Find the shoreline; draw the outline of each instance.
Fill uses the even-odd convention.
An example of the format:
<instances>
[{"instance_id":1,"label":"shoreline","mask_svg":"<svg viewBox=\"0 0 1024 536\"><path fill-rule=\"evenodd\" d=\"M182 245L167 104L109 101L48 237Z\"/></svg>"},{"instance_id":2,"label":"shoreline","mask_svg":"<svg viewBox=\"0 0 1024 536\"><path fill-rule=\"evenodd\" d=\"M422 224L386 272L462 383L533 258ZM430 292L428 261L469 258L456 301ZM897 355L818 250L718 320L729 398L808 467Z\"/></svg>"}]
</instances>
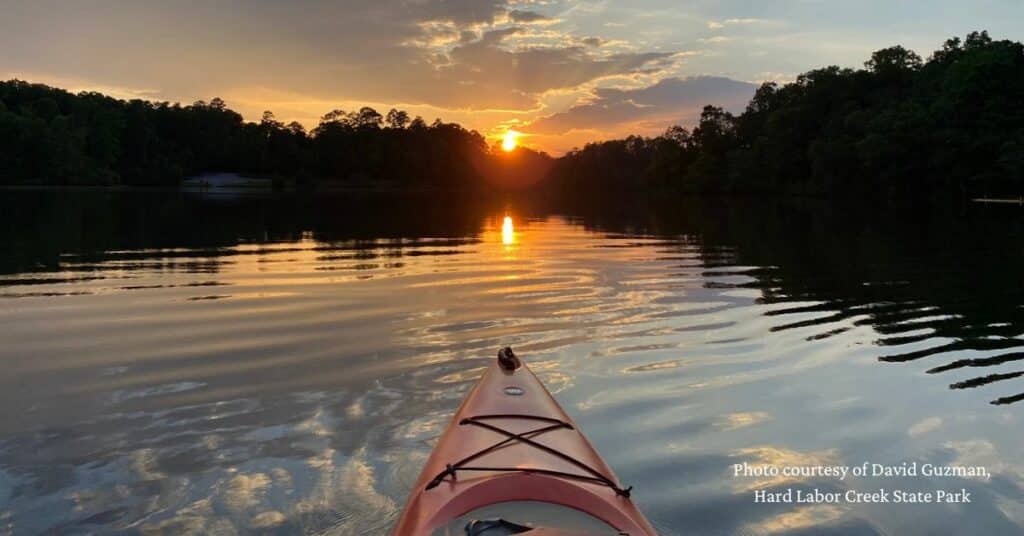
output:
<instances>
[{"instance_id":1,"label":"shoreline","mask_svg":"<svg viewBox=\"0 0 1024 536\"><path fill-rule=\"evenodd\" d=\"M0 185L0 191L95 191L118 192L178 192L211 194L224 193L294 193L298 192L319 193L436 193L475 192L471 189L448 190L431 188L407 188L345 185L318 185L314 187L298 187L290 186L276 189L271 187L255 186L211 186L207 187L195 185L165 186L111 185L40 185Z\"/></svg>"}]
</instances>

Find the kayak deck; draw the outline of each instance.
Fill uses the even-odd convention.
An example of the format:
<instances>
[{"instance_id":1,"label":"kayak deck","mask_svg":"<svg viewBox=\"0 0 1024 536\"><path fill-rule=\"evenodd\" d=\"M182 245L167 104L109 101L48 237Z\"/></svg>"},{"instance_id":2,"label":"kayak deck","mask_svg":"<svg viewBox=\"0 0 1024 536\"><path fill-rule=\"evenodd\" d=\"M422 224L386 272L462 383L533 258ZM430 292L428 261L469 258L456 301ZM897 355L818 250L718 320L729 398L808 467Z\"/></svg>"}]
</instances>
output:
<instances>
[{"instance_id":1,"label":"kayak deck","mask_svg":"<svg viewBox=\"0 0 1024 536\"><path fill-rule=\"evenodd\" d=\"M491 505L520 501L547 503L584 512L621 532L634 535L656 534L630 499L630 488L624 487L592 446L532 372L508 349L503 349L498 360L492 362L460 407L429 458L395 529L398 535L427 535L469 512Z\"/></svg>"},{"instance_id":2,"label":"kayak deck","mask_svg":"<svg viewBox=\"0 0 1024 536\"><path fill-rule=\"evenodd\" d=\"M556 528L569 534L584 534L590 536L619 536L621 532L600 520L581 511L559 505L534 501L514 501L490 505L475 509L460 516L435 530L431 536L466 536L467 532L466 527L476 521L480 526L488 522L479 520L514 520L515 524L535 527ZM478 536L501 536L507 534L518 534L513 530L502 530L501 525L487 530L482 530ZM530 531L526 536L533 536Z\"/></svg>"}]
</instances>

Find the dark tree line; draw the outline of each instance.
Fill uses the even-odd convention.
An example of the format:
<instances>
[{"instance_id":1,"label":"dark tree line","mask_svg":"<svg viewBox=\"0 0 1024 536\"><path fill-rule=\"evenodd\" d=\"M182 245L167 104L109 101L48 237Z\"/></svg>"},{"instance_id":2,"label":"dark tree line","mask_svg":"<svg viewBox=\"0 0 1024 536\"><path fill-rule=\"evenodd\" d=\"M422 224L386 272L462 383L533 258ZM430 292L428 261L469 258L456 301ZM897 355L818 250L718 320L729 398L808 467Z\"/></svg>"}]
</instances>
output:
<instances>
[{"instance_id":1,"label":"dark tree line","mask_svg":"<svg viewBox=\"0 0 1024 536\"><path fill-rule=\"evenodd\" d=\"M807 72L788 84L765 83L758 89L744 112L736 116L717 107L707 106L692 131L676 126L657 138L634 137L588 145L561 158L552 170L552 186L565 193L660 189L702 193L772 193L901 197L961 197L967 195L1024 195L1024 44L1005 40L995 41L985 32L973 32L964 39L952 38L926 60L899 45L875 52L862 70L844 69L833 66Z\"/></svg>"},{"instance_id":2,"label":"dark tree line","mask_svg":"<svg viewBox=\"0 0 1024 536\"><path fill-rule=\"evenodd\" d=\"M841 196L909 196L1022 195L1024 183L1024 44L992 40L986 32L973 32L963 40L952 38L926 60L899 45L875 52L863 69L824 68L807 72L788 84L766 83L759 88L743 113L736 115L708 105L692 131L676 126L656 138L637 137L590 144L556 161L545 186L574 197L626 190L669 190L706 193L787 193ZM92 92L77 93L16 80L0 83L0 183L175 185L185 176L206 172L224 171L294 180L299 184L325 179L396 186L458 188L486 183L526 185L545 173L551 162L544 154L520 149L513 155L493 154L480 134L439 120L430 124L395 109L383 115L371 108L329 111L310 133L297 123L283 124L267 111L260 122L247 122L218 98L186 105L138 100L123 101Z\"/></svg>"},{"instance_id":3,"label":"dark tree line","mask_svg":"<svg viewBox=\"0 0 1024 536\"><path fill-rule=\"evenodd\" d=\"M43 85L14 80L0 83L0 184L78 184L173 185L192 174L220 171L293 179L300 183L334 179L370 184L383 182L420 187L454 188L479 183L490 155L484 138L477 132L437 120L430 124L403 111L391 110L385 116L368 106L354 112L335 110L324 115L316 128L307 133L299 122L280 123L269 110L260 122L247 122L218 98L186 105L138 100L123 101L92 92L73 93Z\"/></svg>"}]
</instances>

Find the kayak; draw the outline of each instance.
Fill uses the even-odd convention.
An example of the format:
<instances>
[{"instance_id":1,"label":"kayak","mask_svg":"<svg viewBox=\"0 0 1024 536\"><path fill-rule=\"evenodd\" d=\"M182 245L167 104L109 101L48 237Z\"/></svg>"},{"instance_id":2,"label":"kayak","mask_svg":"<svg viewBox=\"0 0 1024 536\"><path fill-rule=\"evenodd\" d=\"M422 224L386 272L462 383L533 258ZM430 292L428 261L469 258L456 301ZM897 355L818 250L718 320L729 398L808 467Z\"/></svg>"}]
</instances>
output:
<instances>
[{"instance_id":1,"label":"kayak","mask_svg":"<svg viewBox=\"0 0 1024 536\"><path fill-rule=\"evenodd\" d=\"M624 487L587 439L524 362L507 347L502 349L461 405L425 465L393 532L397 536L496 536L521 533L527 536L609 535L653 535L657 533L631 500L631 487Z\"/></svg>"}]
</instances>

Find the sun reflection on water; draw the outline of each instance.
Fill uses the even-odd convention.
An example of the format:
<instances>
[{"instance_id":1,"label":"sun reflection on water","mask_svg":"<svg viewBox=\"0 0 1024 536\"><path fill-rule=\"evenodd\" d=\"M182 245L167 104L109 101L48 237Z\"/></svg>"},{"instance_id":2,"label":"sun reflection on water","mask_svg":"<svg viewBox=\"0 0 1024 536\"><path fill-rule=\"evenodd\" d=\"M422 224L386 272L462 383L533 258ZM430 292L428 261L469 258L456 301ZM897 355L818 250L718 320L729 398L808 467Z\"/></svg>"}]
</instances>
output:
<instances>
[{"instance_id":1,"label":"sun reflection on water","mask_svg":"<svg viewBox=\"0 0 1024 536\"><path fill-rule=\"evenodd\" d=\"M372 227L359 232L331 227L281 238L256 233L242 243L183 242L181 247L74 252L59 256L60 272L15 273L0 277L0 298L18 300L0 310L1 402L30 409L29 418L0 420L0 518L21 532L91 531L218 532L247 531L386 533L440 433L498 344L512 344L576 420L624 481L643 483L640 507L666 527L721 533L768 533L909 526L920 513L891 510L883 516L856 505L759 505L749 500L755 490L820 486L842 491L862 485L804 477L732 478L731 464L818 466L861 462L877 443L906 457L948 456L954 464L982 464L1000 473L1011 494L977 484L994 533L1023 519L1017 494L1024 473L1008 454L1018 438L1011 414L959 413L949 416L913 404L928 399L899 376L864 375L879 335L860 319L883 306L868 300L841 315L799 281L786 283L774 257L748 259L729 241L761 236L752 231L735 236L645 235L509 206L474 215L467 228ZM960 318L914 302L892 302L885 317L898 337L887 349L916 357L932 335L913 323L943 326ZM805 274L827 294L844 292L845 283L811 271ZM931 527L965 518L965 511L929 510ZM1016 334L1013 315L981 319L1008 323L994 333ZM899 394L905 398L864 397L863 385ZM911 409L897 417L887 416L891 404ZM40 330L59 325L60 338Z\"/></svg>"},{"instance_id":2,"label":"sun reflection on water","mask_svg":"<svg viewBox=\"0 0 1024 536\"><path fill-rule=\"evenodd\" d=\"M505 216L502 226L502 240L503 244L507 245L511 245L515 243L515 234L513 222L512 218L509 216Z\"/></svg>"}]
</instances>

